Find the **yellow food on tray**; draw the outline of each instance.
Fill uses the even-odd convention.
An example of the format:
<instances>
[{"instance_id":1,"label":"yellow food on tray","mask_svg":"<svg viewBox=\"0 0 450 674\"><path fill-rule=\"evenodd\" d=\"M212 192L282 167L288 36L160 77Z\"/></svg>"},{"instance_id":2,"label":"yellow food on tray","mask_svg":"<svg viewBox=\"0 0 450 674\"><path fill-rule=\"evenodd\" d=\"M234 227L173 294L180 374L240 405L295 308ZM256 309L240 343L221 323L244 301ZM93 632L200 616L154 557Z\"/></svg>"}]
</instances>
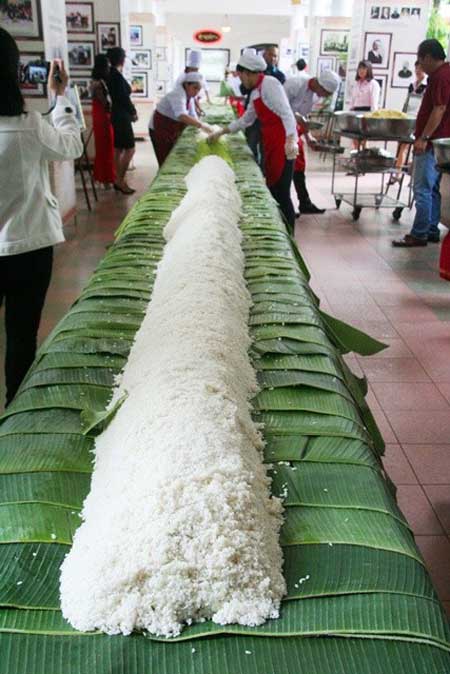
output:
<instances>
[{"instance_id":1,"label":"yellow food on tray","mask_svg":"<svg viewBox=\"0 0 450 674\"><path fill-rule=\"evenodd\" d=\"M366 114L365 117L369 118L392 119L406 119L408 116L404 113L400 111L387 109L379 109L379 110Z\"/></svg>"}]
</instances>

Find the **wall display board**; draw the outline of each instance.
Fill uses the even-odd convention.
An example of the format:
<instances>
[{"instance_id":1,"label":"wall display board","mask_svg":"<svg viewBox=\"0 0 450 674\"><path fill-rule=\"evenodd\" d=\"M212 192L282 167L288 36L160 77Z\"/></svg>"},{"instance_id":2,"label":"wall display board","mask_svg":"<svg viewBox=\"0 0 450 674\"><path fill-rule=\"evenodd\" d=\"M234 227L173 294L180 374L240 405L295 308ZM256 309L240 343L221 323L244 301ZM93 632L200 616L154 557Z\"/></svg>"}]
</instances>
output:
<instances>
[{"instance_id":1,"label":"wall display board","mask_svg":"<svg viewBox=\"0 0 450 674\"><path fill-rule=\"evenodd\" d=\"M202 74L208 82L220 82L224 77L225 71L230 62L230 50L221 48L201 48L202 55L201 72ZM186 62L187 62L190 49L186 49L185 54Z\"/></svg>"},{"instance_id":2,"label":"wall display board","mask_svg":"<svg viewBox=\"0 0 450 674\"><path fill-rule=\"evenodd\" d=\"M335 70L336 61L335 57L319 57L317 60L317 76L321 75L323 71L328 70Z\"/></svg>"},{"instance_id":3,"label":"wall display board","mask_svg":"<svg viewBox=\"0 0 450 674\"><path fill-rule=\"evenodd\" d=\"M66 25L68 33L94 33L94 6L92 2L65 2L66 16Z\"/></svg>"},{"instance_id":4,"label":"wall display board","mask_svg":"<svg viewBox=\"0 0 450 674\"><path fill-rule=\"evenodd\" d=\"M26 0L22 2L17 2L17 0L3 0L0 3L0 25L6 30L15 38L21 40L42 40L42 32L41 9L39 0Z\"/></svg>"},{"instance_id":5,"label":"wall display board","mask_svg":"<svg viewBox=\"0 0 450 674\"><path fill-rule=\"evenodd\" d=\"M358 62L364 58L372 63L374 74L382 87L381 106L399 110L403 108L409 84L414 81L414 65L419 44L426 36L428 19L432 0L418 0L400 2L393 0L386 0L381 4L368 0L354 4L352 24L346 93L346 107L348 107L352 87L354 83Z\"/></svg>"},{"instance_id":6,"label":"wall display board","mask_svg":"<svg viewBox=\"0 0 450 674\"><path fill-rule=\"evenodd\" d=\"M143 25L129 25L129 42L131 47L136 46L143 46Z\"/></svg>"},{"instance_id":7,"label":"wall display board","mask_svg":"<svg viewBox=\"0 0 450 674\"><path fill-rule=\"evenodd\" d=\"M77 86L79 99L82 105L89 105L92 99L91 95L90 82L90 76L72 76L70 79L71 86Z\"/></svg>"}]
</instances>

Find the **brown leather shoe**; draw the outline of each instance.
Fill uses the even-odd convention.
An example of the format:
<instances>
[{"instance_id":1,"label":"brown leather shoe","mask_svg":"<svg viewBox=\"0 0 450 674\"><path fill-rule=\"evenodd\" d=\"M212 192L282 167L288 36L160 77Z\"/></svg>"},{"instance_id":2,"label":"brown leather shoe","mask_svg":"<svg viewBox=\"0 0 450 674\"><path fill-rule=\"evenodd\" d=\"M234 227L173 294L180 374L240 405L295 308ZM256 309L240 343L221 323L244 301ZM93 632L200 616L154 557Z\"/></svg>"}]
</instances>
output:
<instances>
[{"instance_id":1,"label":"brown leather shoe","mask_svg":"<svg viewBox=\"0 0 450 674\"><path fill-rule=\"evenodd\" d=\"M392 240L392 246L395 247L407 248L414 247L422 247L427 246L427 239L421 239L414 236L410 234L406 234L402 239Z\"/></svg>"}]
</instances>

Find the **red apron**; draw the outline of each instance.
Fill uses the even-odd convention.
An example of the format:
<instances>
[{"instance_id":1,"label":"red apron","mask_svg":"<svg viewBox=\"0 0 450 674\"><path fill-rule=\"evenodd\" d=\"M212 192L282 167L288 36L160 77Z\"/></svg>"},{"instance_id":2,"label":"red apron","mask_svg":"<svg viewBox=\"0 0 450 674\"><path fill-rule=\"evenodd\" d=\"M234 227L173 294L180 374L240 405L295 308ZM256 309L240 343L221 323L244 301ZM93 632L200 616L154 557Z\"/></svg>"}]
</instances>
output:
<instances>
[{"instance_id":1,"label":"red apron","mask_svg":"<svg viewBox=\"0 0 450 674\"><path fill-rule=\"evenodd\" d=\"M152 142L158 162L159 166L163 164L185 127L184 123L174 120L162 114L155 110L153 121L153 129L149 130Z\"/></svg>"},{"instance_id":2,"label":"red apron","mask_svg":"<svg viewBox=\"0 0 450 674\"><path fill-rule=\"evenodd\" d=\"M441 249L440 260L440 277L446 280L450 281L450 232L448 232L442 243Z\"/></svg>"},{"instance_id":3,"label":"red apron","mask_svg":"<svg viewBox=\"0 0 450 674\"><path fill-rule=\"evenodd\" d=\"M299 152L294 165L294 172L305 172L306 166L306 158L304 148L304 143L302 137L303 132L304 134L304 129L301 125L297 124L298 139L298 148Z\"/></svg>"},{"instance_id":4,"label":"red apron","mask_svg":"<svg viewBox=\"0 0 450 674\"><path fill-rule=\"evenodd\" d=\"M285 150L286 134L284 126L280 117L264 104L261 93L262 85L265 75L261 74L256 87L260 93L260 97L253 101L256 114L261 124L261 129L262 143L264 154L264 169L266 180L268 187L275 185L281 178L286 163Z\"/></svg>"}]
</instances>

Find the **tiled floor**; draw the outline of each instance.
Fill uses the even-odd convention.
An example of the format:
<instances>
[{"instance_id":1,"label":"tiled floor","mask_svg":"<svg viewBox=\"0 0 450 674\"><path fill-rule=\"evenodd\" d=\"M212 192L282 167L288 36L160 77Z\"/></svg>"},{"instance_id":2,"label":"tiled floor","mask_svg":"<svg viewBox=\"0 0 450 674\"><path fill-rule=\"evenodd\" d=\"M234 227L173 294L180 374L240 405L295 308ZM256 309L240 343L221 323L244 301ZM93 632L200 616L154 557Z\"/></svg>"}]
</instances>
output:
<instances>
[{"instance_id":1,"label":"tiled floor","mask_svg":"<svg viewBox=\"0 0 450 674\"><path fill-rule=\"evenodd\" d=\"M322 171L309 173L308 180L315 201L331 209L323 216L304 216L298 221L296 235L302 252L311 270L313 288L321 298L323 308L389 344L389 349L371 358L348 356L348 362L357 374L367 376L369 381L369 403L387 443L385 466L398 488L399 502L410 522L437 589L450 614L450 284L440 280L437 271L438 245L416 250L391 249L390 239L407 231L412 217L405 211L400 225L392 223L390 211L364 210L357 224L352 221L349 207L344 205L336 212L330 192L329 174ZM45 337L77 297L105 250L123 217L152 179L157 167L147 142L139 145L136 161L137 169L129 174L129 181L138 191L129 198L110 192L101 192L94 213L88 214L79 192L80 210L76 226L67 230L67 244L57 247L54 273L41 325L40 338ZM4 345L4 336L0 333L0 346Z\"/></svg>"},{"instance_id":2,"label":"tiled floor","mask_svg":"<svg viewBox=\"0 0 450 674\"><path fill-rule=\"evenodd\" d=\"M363 210L358 222L352 222L351 207L342 204L339 212L334 207L334 200L330 194L329 174L320 171L309 175L309 187L316 202L331 209L323 216L303 216L297 221L296 238L312 274L312 286L321 299L324 309L366 331L390 345L388 349L374 357L349 356L348 361L356 373L365 374L369 382L369 402L387 444L384 464L398 488L398 501L411 525L438 592L450 616L450 283L439 279L438 268L439 246L432 244L422 249L404 250L391 248L391 240L409 231L412 218L408 211L403 212L400 224L393 222L391 210ZM351 178L340 178L341 182L351 187ZM374 179L368 176L366 183L372 188Z\"/></svg>"}]
</instances>

